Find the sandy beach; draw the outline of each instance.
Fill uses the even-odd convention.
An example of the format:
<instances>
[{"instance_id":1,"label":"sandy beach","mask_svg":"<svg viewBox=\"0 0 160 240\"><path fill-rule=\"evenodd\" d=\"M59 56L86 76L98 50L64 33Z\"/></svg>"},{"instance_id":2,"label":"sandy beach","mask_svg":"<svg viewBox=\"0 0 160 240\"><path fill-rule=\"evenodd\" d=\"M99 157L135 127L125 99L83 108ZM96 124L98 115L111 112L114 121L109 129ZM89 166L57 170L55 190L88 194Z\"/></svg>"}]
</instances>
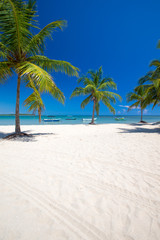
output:
<instances>
[{"instance_id":1,"label":"sandy beach","mask_svg":"<svg viewBox=\"0 0 160 240\"><path fill-rule=\"evenodd\" d=\"M0 240L78 240L82 239L89 240L160 240L160 124L154 124L141 125L137 124L130 125L123 124L91 125L66 125L22 126L22 131L32 134L32 137L19 140L0 140ZM0 138L4 137L5 135L14 131L14 126L0 126Z\"/></svg>"}]
</instances>

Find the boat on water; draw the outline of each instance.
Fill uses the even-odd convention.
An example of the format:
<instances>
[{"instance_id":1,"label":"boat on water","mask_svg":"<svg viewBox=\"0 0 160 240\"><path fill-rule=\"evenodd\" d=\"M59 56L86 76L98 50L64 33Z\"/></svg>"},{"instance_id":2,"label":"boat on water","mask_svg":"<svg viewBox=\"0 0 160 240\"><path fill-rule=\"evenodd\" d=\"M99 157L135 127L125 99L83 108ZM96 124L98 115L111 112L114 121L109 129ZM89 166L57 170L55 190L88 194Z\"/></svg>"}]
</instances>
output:
<instances>
[{"instance_id":1,"label":"boat on water","mask_svg":"<svg viewBox=\"0 0 160 240\"><path fill-rule=\"evenodd\" d=\"M85 122L85 121L89 122L87 121L92 121L92 118L88 119L86 118L84 118L81 120ZM97 119L98 118L94 118L95 122Z\"/></svg>"},{"instance_id":2,"label":"boat on water","mask_svg":"<svg viewBox=\"0 0 160 240\"><path fill-rule=\"evenodd\" d=\"M59 119L45 119L42 121L47 122L59 122L61 120Z\"/></svg>"},{"instance_id":3,"label":"boat on water","mask_svg":"<svg viewBox=\"0 0 160 240\"><path fill-rule=\"evenodd\" d=\"M76 118L67 118L64 120L76 120Z\"/></svg>"},{"instance_id":4,"label":"boat on water","mask_svg":"<svg viewBox=\"0 0 160 240\"><path fill-rule=\"evenodd\" d=\"M55 115L48 115L47 117L51 118L49 117L55 117Z\"/></svg>"},{"instance_id":5,"label":"boat on water","mask_svg":"<svg viewBox=\"0 0 160 240\"><path fill-rule=\"evenodd\" d=\"M126 119L123 117L115 117L115 120L118 121L124 121Z\"/></svg>"}]
</instances>

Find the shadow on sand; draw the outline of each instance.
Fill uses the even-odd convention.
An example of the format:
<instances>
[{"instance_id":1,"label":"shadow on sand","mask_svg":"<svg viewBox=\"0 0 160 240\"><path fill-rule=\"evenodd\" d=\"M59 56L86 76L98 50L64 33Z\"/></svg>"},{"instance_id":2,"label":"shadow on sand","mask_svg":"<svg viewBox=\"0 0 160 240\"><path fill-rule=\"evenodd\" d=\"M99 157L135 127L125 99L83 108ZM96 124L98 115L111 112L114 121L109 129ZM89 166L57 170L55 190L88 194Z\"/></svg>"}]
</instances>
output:
<instances>
[{"instance_id":1,"label":"shadow on sand","mask_svg":"<svg viewBox=\"0 0 160 240\"><path fill-rule=\"evenodd\" d=\"M141 127L140 123L139 125L135 125L129 124L136 127L133 129L119 128L121 131L120 133L155 133L160 134L160 127L152 128L148 128L144 127L146 128ZM152 123L151 125L153 125ZM145 125L146 127L146 124Z\"/></svg>"},{"instance_id":2,"label":"shadow on sand","mask_svg":"<svg viewBox=\"0 0 160 240\"><path fill-rule=\"evenodd\" d=\"M33 142L37 141L36 136L44 136L53 135L57 135L54 133L28 133L31 131L22 131L27 134L29 135L27 136L21 136L11 139L7 139L6 137L12 134L14 134L14 132L12 133L6 133L0 132L0 140L3 141L3 140L14 141L29 142Z\"/></svg>"}]
</instances>

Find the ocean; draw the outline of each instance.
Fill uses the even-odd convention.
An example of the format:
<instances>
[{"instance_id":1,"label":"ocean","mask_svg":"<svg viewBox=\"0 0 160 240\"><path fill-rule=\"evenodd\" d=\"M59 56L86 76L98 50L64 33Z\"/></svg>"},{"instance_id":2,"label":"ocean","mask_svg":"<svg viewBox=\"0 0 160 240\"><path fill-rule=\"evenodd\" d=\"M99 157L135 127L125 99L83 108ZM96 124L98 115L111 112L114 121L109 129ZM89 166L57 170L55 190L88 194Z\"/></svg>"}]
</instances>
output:
<instances>
[{"instance_id":1,"label":"ocean","mask_svg":"<svg viewBox=\"0 0 160 240\"><path fill-rule=\"evenodd\" d=\"M87 115L56 115L52 117L50 116L44 116L43 114L41 125L70 124L86 124L90 122L91 116ZM140 121L140 116L134 116L128 115L126 116L95 116L96 120L95 121L96 124L100 124L115 123L115 124L120 123L136 123ZM38 116L34 116L30 115L32 116L20 116L20 121L21 125L39 125ZM0 118L0 125L14 125L15 123L15 116L11 115L1 115ZM160 116L144 115L143 120L150 123L153 122L159 122L160 120ZM57 121L51 122L45 122L46 119L53 119ZM124 119L120 119L123 117L124 117Z\"/></svg>"}]
</instances>

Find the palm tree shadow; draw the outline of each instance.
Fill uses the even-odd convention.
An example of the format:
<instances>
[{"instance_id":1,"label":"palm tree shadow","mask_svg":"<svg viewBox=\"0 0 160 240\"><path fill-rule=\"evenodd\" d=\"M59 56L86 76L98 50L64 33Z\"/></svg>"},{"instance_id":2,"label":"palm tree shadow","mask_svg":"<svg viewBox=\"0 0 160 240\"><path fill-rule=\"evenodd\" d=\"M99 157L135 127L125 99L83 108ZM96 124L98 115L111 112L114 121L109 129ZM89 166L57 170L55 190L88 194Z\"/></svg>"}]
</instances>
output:
<instances>
[{"instance_id":1,"label":"palm tree shadow","mask_svg":"<svg viewBox=\"0 0 160 240\"><path fill-rule=\"evenodd\" d=\"M160 122L154 122L156 123L152 123L152 125L160 125Z\"/></svg>"},{"instance_id":2,"label":"palm tree shadow","mask_svg":"<svg viewBox=\"0 0 160 240\"><path fill-rule=\"evenodd\" d=\"M10 133L6 133L0 132L0 139L2 139L8 136L9 134Z\"/></svg>"},{"instance_id":3,"label":"palm tree shadow","mask_svg":"<svg viewBox=\"0 0 160 240\"><path fill-rule=\"evenodd\" d=\"M139 126L150 125L150 124L146 122L147 123L143 123L137 122L139 123L131 123L127 125L135 126Z\"/></svg>"},{"instance_id":4,"label":"palm tree shadow","mask_svg":"<svg viewBox=\"0 0 160 240\"><path fill-rule=\"evenodd\" d=\"M30 135L34 137L35 136L43 136L47 135L45 136L50 135L57 135L54 133L34 133Z\"/></svg>"},{"instance_id":5,"label":"palm tree shadow","mask_svg":"<svg viewBox=\"0 0 160 240\"><path fill-rule=\"evenodd\" d=\"M22 132L27 134L28 135L20 136L18 138L18 136L15 138L7 139L8 136L14 134L14 132L12 133L6 133L0 132L0 139L1 141L5 140L12 141L29 142L35 142L39 140L35 138L38 136L57 135L54 133L28 133L31 131L24 131Z\"/></svg>"},{"instance_id":6,"label":"palm tree shadow","mask_svg":"<svg viewBox=\"0 0 160 240\"><path fill-rule=\"evenodd\" d=\"M160 134L160 128L156 128L152 129L148 128L136 127L133 129L118 128L122 131L119 133L123 133L121 134L126 133L155 133Z\"/></svg>"}]
</instances>

